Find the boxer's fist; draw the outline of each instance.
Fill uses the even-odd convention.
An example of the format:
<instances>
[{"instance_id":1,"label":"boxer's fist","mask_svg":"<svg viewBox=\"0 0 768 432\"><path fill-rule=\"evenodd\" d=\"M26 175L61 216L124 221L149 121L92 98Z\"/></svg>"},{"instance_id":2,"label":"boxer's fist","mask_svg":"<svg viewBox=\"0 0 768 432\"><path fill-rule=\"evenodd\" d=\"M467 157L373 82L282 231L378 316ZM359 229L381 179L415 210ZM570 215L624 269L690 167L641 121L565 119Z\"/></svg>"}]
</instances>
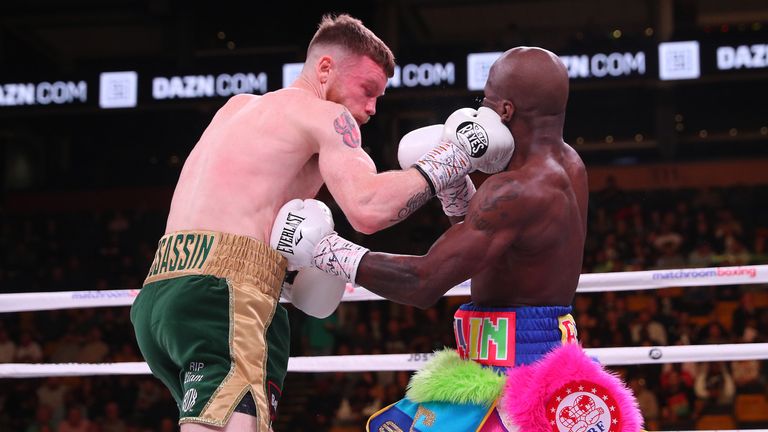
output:
<instances>
[{"instance_id":1,"label":"boxer's fist","mask_svg":"<svg viewBox=\"0 0 768 432\"><path fill-rule=\"evenodd\" d=\"M502 123L499 115L491 109L486 107L481 107L477 110L470 108L461 108L449 116L444 125L442 140L450 142L461 147L470 156L471 171L478 170L488 174L496 173L505 169L514 151L514 140L508 127Z\"/></svg>"},{"instance_id":2,"label":"boxer's fist","mask_svg":"<svg viewBox=\"0 0 768 432\"><path fill-rule=\"evenodd\" d=\"M333 232L334 224L330 209L320 201L312 199L301 200L296 198L285 204L278 213L272 228L269 245L283 255L288 261L288 270L297 270L312 265L313 250L323 237Z\"/></svg>"},{"instance_id":3,"label":"boxer's fist","mask_svg":"<svg viewBox=\"0 0 768 432\"><path fill-rule=\"evenodd\" d=\"M398 160L400 167L404 170L411 167L424 155L438 145L443 134L444 126L441 124L436 124L419 128L409 132L402 137L398 146Z\"/></svg>"},{"instance_id":4,"label":"boxer's fist","mask_svg":"<svg viewBox=\"0 0 768 432\"><path fill-rule=\"evenodd\" d=\"M509 130L501 121L499 115L489 108L483 106L477 110L470 108L463 108L456 111L447 119L442 132L439 144L418 159L414 165L426 179L433 192L438 194L459 182L468 173L479 170L489 174L498 172L506 168L514 150L514 140Z\"/></svg>"},{"instance_id":5,"label":"boxer's fist","mask_svg":"<svg viewBox=\"0 0 768 432\"><path fill-rule=\"evenodd\" d=\"M283 285L283 298L289 301L296 307L311 316L318 318L325 318L332 314L340 303L346 288L346 282L315 267L307 267L298 271L290 284L287 280Z\"/></svg>"}]
</instances>

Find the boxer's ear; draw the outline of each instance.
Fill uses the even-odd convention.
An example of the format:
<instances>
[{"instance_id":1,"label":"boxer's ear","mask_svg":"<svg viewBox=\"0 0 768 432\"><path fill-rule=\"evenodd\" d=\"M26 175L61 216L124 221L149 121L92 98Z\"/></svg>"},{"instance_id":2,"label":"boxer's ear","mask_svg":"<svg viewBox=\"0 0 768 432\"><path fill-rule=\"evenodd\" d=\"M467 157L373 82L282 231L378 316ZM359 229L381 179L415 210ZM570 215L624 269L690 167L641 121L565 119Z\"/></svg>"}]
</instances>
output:
<instances>
[{"instance_id":1,"label":"boxer's ear","mask_svg":"<svg viewBox=\"0 0 768 432\"><path fill-rule=\"evenodd\" d=\"M500 115L502 123L506 123L510 122L516 110L514 105L510 100L503 99L501 102L501 110Z\"/></svg>"},{"instance_id":2,"label":"boxer's ear","mask_svg":"<svg viewBox=\"0 0 768 432\"><path fill-rule=\"evenodd\" d=\"M325 84L328 81L333 64L333 60L330 56L326 55L321 57L318 61L316 65L316 72L319 80L321 84Z\"/></svg>"}]
</instances>

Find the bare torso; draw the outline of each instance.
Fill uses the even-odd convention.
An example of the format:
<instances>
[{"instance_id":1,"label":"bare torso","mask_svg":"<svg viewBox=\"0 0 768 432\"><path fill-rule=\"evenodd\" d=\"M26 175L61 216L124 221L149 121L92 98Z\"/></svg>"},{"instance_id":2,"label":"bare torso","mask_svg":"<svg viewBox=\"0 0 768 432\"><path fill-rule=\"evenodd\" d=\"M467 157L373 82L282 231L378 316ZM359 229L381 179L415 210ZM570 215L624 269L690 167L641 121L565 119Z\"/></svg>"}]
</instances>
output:
<instances>
[{"instance_id":1,"label":"bare torso","mask_svg":"<svg viewBox=\"0 0 768 432\"><path fill-rule=\"evenodd\" d=\"M546 305L569 305L573 299L581 270L585 237L588 194L586 171L580 158L571 147L563 144L561 152L531 160L522 167L493 176L487 186L492 189L495 184L515 184L514 190L521 196L513 200L496 199L487 203L497 206L491 210L502 215L498 223L504 224L504 213L530 212L533 216L517 228L513 238L505 251L480 272L472 276L471 298L475 304L489 306Z\"/></svg>"},{"instance_id":2,"label":"bare torso","mask_svg":"<svg viewBox=\"0 0 768 432\"><path fill-rule=\"evenodd\" d=\"M472 303L482 306L506 307L528 305L569 305L574 296L581 270L585 237L588 194L586 170L578 154L561 140L548 151L529 157L525 163L488 178L473 197L465 220L447 230L424 256L400 255L370 252L363 257L358 268L356 282L377 294L394 301L426 308L438 301L448 289L470 278Z\"/></svg>"},{"instance_id":3,"label":"bare torso","mask_svg":"<svg viewBox=\"0 0 768 432\"><path fill-rule=\"evenodd\" d=\"M232 98L220 109L203 134L186 161L174 193L165 232L196 229L219 231L251 237L260 240L268 240L275 215L283 204L292 198L310 198L316 195L323 183L318 166L317 145L313 129L320 122L307 120L327 116L329 102L321 101L300 89L283 89L263 96L239 95Z\"/></svg>"}]
</instances>

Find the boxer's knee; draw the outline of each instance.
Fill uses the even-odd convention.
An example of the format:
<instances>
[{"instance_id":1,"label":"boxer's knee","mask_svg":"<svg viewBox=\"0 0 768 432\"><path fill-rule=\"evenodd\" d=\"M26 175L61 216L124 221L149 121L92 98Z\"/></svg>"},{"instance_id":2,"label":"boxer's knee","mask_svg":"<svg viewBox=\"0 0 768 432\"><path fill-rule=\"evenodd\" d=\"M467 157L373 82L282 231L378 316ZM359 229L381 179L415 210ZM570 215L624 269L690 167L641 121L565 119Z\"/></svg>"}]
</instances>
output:
<instances>
[{"instance_id":1,"label":"boxer's knee","mask_svg":"<svg viewBox=\"0 0 768 432\"><path fill-rule=\"evenodd\" d=\"M239 412L234 412L224 428L194 423L185 423L181 425L180 432L244 432L249 431L260 432L257 417ZM272 432L270 427L270 430L264 432Z\"/></svg>"}]
</instances>

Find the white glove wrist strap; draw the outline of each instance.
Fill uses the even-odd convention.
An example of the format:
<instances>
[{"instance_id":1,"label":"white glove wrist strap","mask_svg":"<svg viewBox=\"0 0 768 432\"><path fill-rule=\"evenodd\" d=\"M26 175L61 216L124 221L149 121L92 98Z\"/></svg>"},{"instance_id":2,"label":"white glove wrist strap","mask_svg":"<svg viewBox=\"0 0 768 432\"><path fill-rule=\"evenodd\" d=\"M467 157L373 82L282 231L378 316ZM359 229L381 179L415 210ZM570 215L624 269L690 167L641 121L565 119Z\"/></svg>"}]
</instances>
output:
<instances>
[{"instance_id":1,"label":"white glove wrist strap","mask_svg":"<svg viewBox=\"0 0 768 432\"><path fill-rule=\"evenodd\" d=\"M316 267L325 272L345 280L350 283L354 283L357 270L362 257L370 250L347 240L339 236L334 232L321 239L314 249L313 263Z\"/></svg>"},{"instance_id":2,"label":"white glove wrist strap","mask_svg":"<svg viewBox=\"0 0 768 432\"><path fill-rule=\"evenodd\" d=\"M417 161L416 165L421 173L426 176L435 193L440 193L455 182L469 173L472 169L470 156L465 149L458 145L446 141L441 143L428 152Z\"/></svg>"},{"instance_id":3,"label":"white glove wrist strap","mask_svg":"<svg viewBox=\"0 0 768 432\"><path fill-rule=\"evenodd\" d=\"M464 178L437 194L437 196L441 202L445 214L450 217L460 217L466 215L472 196L476 193L476 189L472 181L469 176L465 176Z\"/></svg>"}]
</instances>

